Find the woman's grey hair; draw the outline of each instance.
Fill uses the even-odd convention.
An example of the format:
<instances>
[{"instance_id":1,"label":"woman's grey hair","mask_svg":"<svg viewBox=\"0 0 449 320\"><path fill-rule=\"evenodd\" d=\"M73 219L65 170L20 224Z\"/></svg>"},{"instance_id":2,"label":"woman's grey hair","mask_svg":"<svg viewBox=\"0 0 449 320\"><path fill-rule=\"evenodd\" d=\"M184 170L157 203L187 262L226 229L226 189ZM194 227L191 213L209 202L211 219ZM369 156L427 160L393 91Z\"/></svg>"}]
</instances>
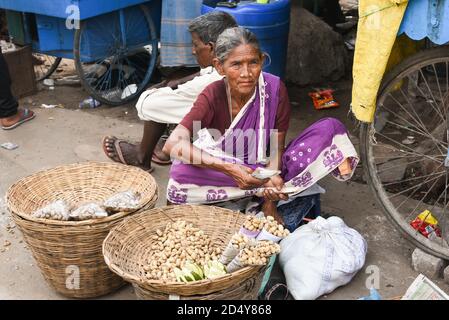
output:
<instances>
[{"instance_id":1,"label":"woman's grey hair","mask_svg":"<svg viewBox=\"0 0 449 320\"><path fill-rule=\"evenodd\" d=\"M235 27L224 30L219 36L216 42L215 49L215 55L222 64L226 60L231 52L237 47L241 45L251 45L258 51L259 55L263 55L262 54L259 43L255 34L249 30L245 28L241 27Z\"/></svg>"},{"instance_id":2,"label":"woman's grey hair","mask_svg":"<svg viewBox=\"0 0 449 320\"><path fill-rule=\"evenodd\" d=\"M234 18L229 14L225 12L219 11L212 11L198 17L191 21L188 28L189 32L193 33L193 32L197 33L202 42L206 44L210 42L215 43L219 35L226 29L238 26Z\"/></svg>"}]
</instances>

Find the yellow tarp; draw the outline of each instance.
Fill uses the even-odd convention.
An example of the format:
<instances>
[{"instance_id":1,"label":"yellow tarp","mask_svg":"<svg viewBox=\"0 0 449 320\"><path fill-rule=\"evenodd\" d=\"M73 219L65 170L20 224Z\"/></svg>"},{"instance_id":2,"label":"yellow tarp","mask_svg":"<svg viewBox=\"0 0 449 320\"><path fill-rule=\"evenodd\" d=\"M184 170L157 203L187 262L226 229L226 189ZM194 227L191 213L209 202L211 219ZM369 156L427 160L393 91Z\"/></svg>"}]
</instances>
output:
<instances>
[{"instance_id":1,"label":"yellow tarp","mask_svg":"<svg viewBox=\"0 0 449 320\"><path fill-rule=\"evenodd\" d=\"M408 0L360 0L359 5L359 21L357 35L353 68L353 80L352 101L351 105L352 111L357 119L364 122L372 122L374 117L377 93L387 66L392 49L395 42L400 25L405 12Z\"/></svg>"}]
</instances>

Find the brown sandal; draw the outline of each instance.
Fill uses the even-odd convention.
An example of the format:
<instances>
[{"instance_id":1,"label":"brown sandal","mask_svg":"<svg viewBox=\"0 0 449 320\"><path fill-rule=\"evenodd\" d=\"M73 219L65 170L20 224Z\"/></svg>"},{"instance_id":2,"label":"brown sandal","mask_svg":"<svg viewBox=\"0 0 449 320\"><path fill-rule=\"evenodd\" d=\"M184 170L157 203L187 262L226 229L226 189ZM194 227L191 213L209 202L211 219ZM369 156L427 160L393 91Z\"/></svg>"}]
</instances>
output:
<instances>
[{"instance_id":1,"label":"brown sandal","mask_svg":"<svg viewBox=\"0 0 449 320\"><path fill-rule=\"evenodd\" d=\"M102 144L103 150L107 157L113 161L127 165L135 166L128 163L125 159L121 150L120 145L121 142L127 142L127 141L120 139L119 139L114 136L107 136L102 139ZM114 152L118 158L118 159L115 157L110 155L109 152L106 147L106 141L107 139L112 140L114 140ZM149 173L153 172L155 170L152 167L148 168L141 166L136 166L143 170Z\"/></svg>"},{"instance_id":2,"label":"brown sandal","mask_svg":"<svg viewBox=\"0 0 449 320\"><path fill-rule=\"evenodd\" d=\"M19 120L15 123L9 126L2 126L2 129L5 130L11 130L19 126L24 123L29 121L35 118L35 113L31 111L28 109L24 109L24 111Z\"/></svg>"}]
</instances>

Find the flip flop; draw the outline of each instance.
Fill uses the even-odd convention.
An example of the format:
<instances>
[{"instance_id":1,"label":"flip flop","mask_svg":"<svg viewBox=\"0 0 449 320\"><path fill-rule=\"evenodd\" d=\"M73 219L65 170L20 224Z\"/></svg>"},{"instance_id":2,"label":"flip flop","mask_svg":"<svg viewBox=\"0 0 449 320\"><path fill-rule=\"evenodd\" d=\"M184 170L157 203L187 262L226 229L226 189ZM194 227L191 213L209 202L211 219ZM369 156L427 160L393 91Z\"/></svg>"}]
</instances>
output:
<instances>
[{"instance_id":1,"label":"flip flop","mask_svg":"<svg viewBox=\"0 0 449 320\"><path fill-rule=\"evenodd\" d=\"M127 165L130 165L125 159L121 150L120 145L121 142L127 142L127 141L120 139L119 139L114 136L104 136L102 140L102 144L103 150L107 157L113 161ZM106 143L106 139L115 140L114 143L115 154L117 155L118 159L118 160L112 156L110 156L105 144ZM152 167L148 169L148 168L140 166L135 166L149 173L153 172L155 170Z\"/></svg>"},{"instance_id":2,"label":"flip flop","mask_svg":"<svg viewBox=\"0 0 449 320\"><path fill-rule=\"evenodd\" d=\"M21 117L18 122L10 126L2 126L2 129L5 130L11 130L21 125L22 124L35 118L35 114L34 113L30 113L30 110L28 109L24 109L24 111Z\"/></svg>"},{"instance_id":3,"label":"flip flop","mask_svg":"<svg viewBox=\"0 0 449 320\"><path fill-rule=\"evenodd\" d=\"M163 160L157 157L158 156L154 153L153 153L151 161L159 165L165 166L163 165L168 165L172 164L172 161L170 160Z\"/></svg>"},{"instance_id":4,"label":"flip flop","mask_svg":"<svg viewBox=\"0 0 449 320\"><path fill-rule=\"evenodd\" d=\"M170 165L172 162L170 158L167 160L162 159L157 156L156 152L153 152L153 153L151 161L155 163L163 166L166 165ZM159 140L156 146L156 149L162 150L163 146L164 148L165 143L168 138L168 136L162 136Z\"/></svg>"}]
</instances>

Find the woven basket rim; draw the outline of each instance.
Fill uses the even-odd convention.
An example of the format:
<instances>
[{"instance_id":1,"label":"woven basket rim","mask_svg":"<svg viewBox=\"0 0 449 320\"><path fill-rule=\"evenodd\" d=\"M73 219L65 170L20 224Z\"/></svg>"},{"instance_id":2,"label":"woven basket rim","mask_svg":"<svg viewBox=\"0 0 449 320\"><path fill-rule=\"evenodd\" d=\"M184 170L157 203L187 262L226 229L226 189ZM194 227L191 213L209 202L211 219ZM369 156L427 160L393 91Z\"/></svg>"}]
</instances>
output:
<instances>
[{"instance_id":1,"label":"woven basket rim","mask_svg":"<svg viewBox=\"0 0 449 320\"><path fill-rule=\"evenodd\" d=\"M151 280L138 277L124 271L118 266L110 261L109 257L106 254L106 245L110 237L112 237L115 229L119 229L131 219L136 218L135 215L125 219L112 228L104 240L102 246L102 250L105 262L112 271L121 277L126 281L137 284L138 286L151 287L157 292L160 288L154 286L168 285L180 288L189 288L192 284L197 285L212 283L218 280L222 281L226 278L234 278L242 274L255 273L264 268L265 265L246 266L231 273L212 279L206 279L195 281L191 283L186 283L173 281ZM165 206L146 210L139 213L139 215L150 215L153 211L173 207L171 206ZM187 204L177 205L175 207L202 207L205 205ZM232 210L219 207L217 208L235 213L241 213Z\"/></svg>"},{"instance_id":2,"label":"woven basket rim","mask_svg":"<svg viewBox=\"0 0 449 320\"><path fill-rule=\"evenodd\" d=\"M124 217L138 211L150 203L158 201L158 186L156 180L151 174L144 170L134 166L128 166L123 164L97 161L86 161L70 164L62 165L36 172L20 179L9 187L6 194L6 201L8 209L11 213L25 220L41 224L57 226L83 226L107 223ZM14 189L26 179L30 179L38 177L43 174L62 169L81 167L87 165L95 165L120 167L124 166L131 170L140 171L141 174L146 175L153 182L156 187L154 196L152 198L140 203L138 207L129 211L121 211L104 218L93 219L78 221L63 221L48 219L34 217L27 213L22 212L13 207L10 203L10 195Z\"/></svg>"}]
</instances>

